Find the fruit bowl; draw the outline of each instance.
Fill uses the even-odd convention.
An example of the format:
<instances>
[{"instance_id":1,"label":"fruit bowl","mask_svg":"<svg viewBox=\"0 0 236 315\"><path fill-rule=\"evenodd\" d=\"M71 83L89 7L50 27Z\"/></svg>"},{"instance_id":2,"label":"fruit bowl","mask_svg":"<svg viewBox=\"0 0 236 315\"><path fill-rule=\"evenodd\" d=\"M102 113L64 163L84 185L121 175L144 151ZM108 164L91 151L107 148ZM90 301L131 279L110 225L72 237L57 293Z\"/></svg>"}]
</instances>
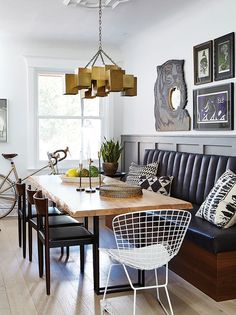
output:
<instances>
[{"instance_id":1,"label":"fruit bowl","mask_svg":"<svg viewBox=\"0 0 236 315\"><path fill-rule=\"evenodd\" d=\"M80 182L80 177L70 177L65 175L61 175L61 178L62 182L69 183L75 183L79 184ZM87 185L85 186L89 185L89 177L81 177L81 182L82 186ZM94 184L97 185L99 184L99 177L91 177L91 184L94 185ZM101 180L103 180L103 176L102 175Z\"/></svg>"}]
</instances>

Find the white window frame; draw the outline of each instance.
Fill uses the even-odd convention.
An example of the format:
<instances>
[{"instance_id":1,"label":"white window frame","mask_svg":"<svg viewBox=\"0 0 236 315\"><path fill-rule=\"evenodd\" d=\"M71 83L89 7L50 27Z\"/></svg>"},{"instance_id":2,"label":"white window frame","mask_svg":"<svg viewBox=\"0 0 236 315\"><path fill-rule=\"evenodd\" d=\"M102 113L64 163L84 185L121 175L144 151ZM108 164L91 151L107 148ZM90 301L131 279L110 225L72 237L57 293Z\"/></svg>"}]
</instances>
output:
<instances>
[{"instance_id":1,"label":"white window frame","mask_svg":"<svg viewBox=\"0 0 236 315\"><path fill-rule=\"evenodd\" d=\"M27 66L28 86L28 99L27 106L28 104L27 117L27 146L28 150L27 155L27 170L35 170L45 165L45 161L39 161L39 153L38 151L39 147L38 138L39 140L38 131L39 116L38 113L38 78L39 74L52 74L73 73L75 68L84 65L86 62L82 62L70 60L63 60L46 58L30 57L25 57ZM113 137L112 127L113 115L113 97L105 97L100 100L102 103L100 107L101 123L102 128L101 133L101 138L106 137L108 138ZM70 167L74 167L78 165L79 160L64 160L59 167L61 171ZM84 119L97 119L96 117L85 116ZM63 64L66 65L66 68L60 66ZM76 116L72 118L79 118ZM72 65L76 63L76 66ZM51 64L51 66L47 65Z\"/></svg>"}]
</instances>

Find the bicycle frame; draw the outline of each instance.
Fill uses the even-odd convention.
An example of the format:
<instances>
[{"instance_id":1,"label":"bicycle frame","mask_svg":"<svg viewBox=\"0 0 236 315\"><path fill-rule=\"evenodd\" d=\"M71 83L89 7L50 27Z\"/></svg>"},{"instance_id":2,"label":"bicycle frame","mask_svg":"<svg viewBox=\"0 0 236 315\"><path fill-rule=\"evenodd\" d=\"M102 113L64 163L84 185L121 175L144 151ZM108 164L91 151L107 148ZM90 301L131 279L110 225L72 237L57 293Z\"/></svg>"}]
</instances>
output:
<instances>
[{"instance_id":1,"label":"bicycle frame","mask_svg":"<svg viewBox=\"0 0 236 315\"><path fill-rule=\"evenodd\" d=\"M17 200L16 187L16 183L18 182L20 183L26 181L29 177L34 175L45 169L50 168L51 170L51 174L58 174L58 170L57 163L63 160L67 157L67 153L69 152L69 148L67 146L65 150L57 150L52 153L48 153L48 163L44 166L23 178L19 178L16 166L13 160L13 158L17 156L17 154L2 154L4 158L8 160L11 166L9 170L7 174L8 175L0 174L1 181L0 182L0 218L2 218L9 214L14 208Z\"/></svg>"},{"instance_id":2,"label":"bicycle frame","mask_svg":"<svg viewBox=\"0 0 236 315\"><path fill-rule=\"evenodd\" d=\"M52 153L47 153L49 161L48 164L42 167L29 175L22 179L21 178L21 182L22 182L28 179L29 177L34 175L47 168L50 168L52 172L53 176L54 175L58 172L55 169L56 164L66 158L68 150L70 149L68 147L64 150L58 150ZM15 186L15 182L16 182L19 181L19 177L17 171L14 161L10 160L11 166L11 168L7 175L5 177L3 181L0 185L0 189L1 193L3 193L10 189L10 188ZM13 185L1 191L1 189L5 183L8 178L9 180L9 178L12 173L14 174L15 180L13 183ZM60 157L60 152L64 152L64 156L62 157Z\"/></svg>"},{"instance_id":3,"label":"bicycle frame","mask_svg":"<svg viewBox=\"0 0 236 315\"><path fill-rule=\"evenodd\" d=\"M13 186L9 186L11 187L4 190L2 192L1 189L5 183L6 181L10 176L13 171L16 181L20 180L19 179L18 174L16 169L15 164L12 160L10 163L11 163L11 168L7 175L5 177L3 181L0 186L0 190L2 193L5 192Z\"/></svg>"}]
</instances>

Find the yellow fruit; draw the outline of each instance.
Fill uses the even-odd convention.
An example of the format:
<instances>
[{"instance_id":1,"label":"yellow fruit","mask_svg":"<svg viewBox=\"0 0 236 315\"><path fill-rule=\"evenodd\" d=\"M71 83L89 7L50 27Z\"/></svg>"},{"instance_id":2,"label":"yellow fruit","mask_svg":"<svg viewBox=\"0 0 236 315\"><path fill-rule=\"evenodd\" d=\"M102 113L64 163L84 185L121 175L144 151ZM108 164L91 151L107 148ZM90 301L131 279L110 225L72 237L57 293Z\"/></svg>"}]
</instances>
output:
<instances>
[{"instance_id":1,"label":"yellow fruit","mask_svg":"<svg viewBox=\"0 0 236 315\"><path fill-rule=\"evenodd\" d=\"M79 176L79 174L78 169L75 168L67 170L65 174L67 175L65 176L71 177L75 177Z\"/></svg>"}]
</instances>

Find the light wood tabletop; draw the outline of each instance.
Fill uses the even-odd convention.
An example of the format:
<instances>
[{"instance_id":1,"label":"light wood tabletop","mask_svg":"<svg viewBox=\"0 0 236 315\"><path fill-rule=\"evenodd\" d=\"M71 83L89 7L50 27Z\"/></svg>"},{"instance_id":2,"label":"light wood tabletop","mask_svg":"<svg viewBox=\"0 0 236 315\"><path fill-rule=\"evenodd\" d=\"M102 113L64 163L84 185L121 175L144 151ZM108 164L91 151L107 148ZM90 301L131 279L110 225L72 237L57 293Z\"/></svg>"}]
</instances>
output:
<instances>
[{"instance_id":1,"label":"light wood tabletop","mask_svg":"<svg viewBox=\"0 0 236 315\"><path fill-rule=\"evenodd\" d=\"M32 185L39 189L41 189L46 196L56 203L58 207L64 210L74 217L93 216L113 215L129 212L160 209L191 209L192 207L191 203L178 199L151 192L152 191L143 190L143 195L138 197L126 198L112 198L100 196L99 191L94 192L96 193L77 192L78 184L76 183L66 183L62 181L59 175L41 175L37 176L31 176L29 179ZM113 179L116 183L125 187L127 184ZM110 179L106 179L110 182Z\"/></svg>"}]
</instances>

